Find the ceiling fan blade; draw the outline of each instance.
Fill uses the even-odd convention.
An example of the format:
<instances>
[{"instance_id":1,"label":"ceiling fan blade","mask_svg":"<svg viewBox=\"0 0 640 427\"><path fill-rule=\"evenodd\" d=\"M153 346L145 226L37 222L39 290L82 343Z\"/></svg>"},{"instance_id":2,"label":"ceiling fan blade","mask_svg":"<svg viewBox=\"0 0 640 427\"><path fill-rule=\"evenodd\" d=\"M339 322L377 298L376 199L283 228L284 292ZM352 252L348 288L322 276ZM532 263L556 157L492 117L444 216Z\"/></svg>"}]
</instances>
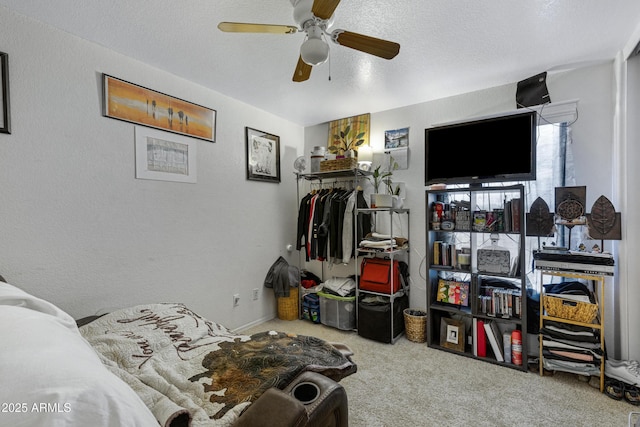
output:
<instances>
[{"instance_id":1,"label":"ceiling fan blade","mask_svg":"<svg viewBox=\"0 0 640 427\"><path fill-rule=\"evenodd\" d=\"M308 80L310 76L312 70L312 66L308 64L303 61L300 55L292 80L295 82L300 82Z\"/></svg>"},{"instance_id":2,"label":"ceiling fan blade","mask_svg":"<svg viewBox=\"0 0 640 427\"><path fill-rule=\"evenodd\" d=\"M332 39L337 43L341 45L386 59L393 59L399 52L401 46L397 43L347 31L337 30L332 33Z\"/></svg>"},{"instance_id":3,"label":"ceiling fan blade","mask_svg":"<svg viewBox=\"0 0 640 427\"><path fill-rule=\"evenodd\" d=\"M318 18L326 20L330 18L333 14L335 10L340 2L340 0L315 0L312 7L312 13Z\"/></svg>"},{"instance_id":4,"label":"ceiling fan blade","mask_svg":"<svg viewBox=\"0 0 640 427\"><path fill-rule=\"evenodd\" d=\"M296 33L298 30L296 26L265 24L244 23L232 22L219 22L218 27L221 31L228 32L255 33L289 34Z\"/></svg>"}]
</instances>

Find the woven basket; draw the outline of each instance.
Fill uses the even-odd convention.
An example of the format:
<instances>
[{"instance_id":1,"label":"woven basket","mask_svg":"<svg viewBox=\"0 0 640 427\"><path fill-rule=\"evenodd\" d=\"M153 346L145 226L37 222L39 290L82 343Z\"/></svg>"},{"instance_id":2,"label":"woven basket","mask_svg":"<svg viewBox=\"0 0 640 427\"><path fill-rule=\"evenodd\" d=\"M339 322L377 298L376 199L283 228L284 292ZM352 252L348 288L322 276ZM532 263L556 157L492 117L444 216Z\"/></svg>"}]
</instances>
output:
<instances>
[{"instance_id":1,"label":"woven basket","mask_svg":"<svg viewBox=\"0 0 640 427\"><path fill-rule=\"evenodd\" d=\"M403 312L405 323L405 331L407 339L414 342L422 343L426 341L426 322L427 316L424 311L407 308Z\"/></svg>"},{"instance_id":2,"label":"woven basket","mask_svg":"<svg viewBox=\"0 0 640 427\"><path fill-rule=\"evenodd\" d=\"M297 287L290 287L290 297L277 297L277 306L278 318L282 320L296 320L299 316L298 312L299 304L299 291Z\"/></svg>"},{"instance_id":3,"label":"woven basket","mask_svg":"<svg viewBox=\"0 0 640 427\"><path fill-rule=\"evenodd\" d=\"M357 164L357 159L353 157L348 158L343 158L332 160L327 160L320 162L320 171L323 172L331 171L346 170L355 168Z\"/></svg>"},{"instance_id":4,"label":"woven basket","mask_svg":"<svg viewBox=\"0 0 640 427\"><path fill-rule=\"evenodd\" d=\"M555 297L545 296L543 298L544 307L548 316L571 320L584 323L592 323L595 319L598 313L598 308L597 304L588 303Z\"/></svg>"}]
</instances>

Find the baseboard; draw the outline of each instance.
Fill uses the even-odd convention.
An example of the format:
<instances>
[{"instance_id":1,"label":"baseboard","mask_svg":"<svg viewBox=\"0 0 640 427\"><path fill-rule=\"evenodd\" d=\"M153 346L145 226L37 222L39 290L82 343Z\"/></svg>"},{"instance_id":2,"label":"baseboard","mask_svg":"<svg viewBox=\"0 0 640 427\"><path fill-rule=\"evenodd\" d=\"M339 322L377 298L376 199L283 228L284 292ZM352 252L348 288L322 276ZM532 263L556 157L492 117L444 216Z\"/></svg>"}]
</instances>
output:
<instances>
[{"instance_id":1,"label":"baseboard","mask_svg":"<svg viewBox=\"0 0 640 427\"><path fill-rule=\"evenodd\" d=\"M237 333L241 333L246 330L276 318L276 315L269 315L255 320L247 324L243 325L240 326L232 330L232 332Z\"/></svg>"}]
</instances>

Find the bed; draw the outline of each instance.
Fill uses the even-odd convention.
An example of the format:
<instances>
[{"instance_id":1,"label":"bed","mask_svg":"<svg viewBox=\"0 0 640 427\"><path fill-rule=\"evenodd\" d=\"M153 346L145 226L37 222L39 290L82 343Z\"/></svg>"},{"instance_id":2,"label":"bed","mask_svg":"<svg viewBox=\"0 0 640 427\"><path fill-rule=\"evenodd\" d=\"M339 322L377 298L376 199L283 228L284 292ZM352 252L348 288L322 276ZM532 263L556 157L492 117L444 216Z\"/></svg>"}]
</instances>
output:
<instances>
[{"instance_id":1,"label":"bed","mask_svg":"<svg viewBox=\"0 0 640 427\"><path fill-rule=\"evenodd\" d=\"M4 384L16 384L0 389L0 424L18 426L63 425L119 426L245 426L254 425L305 426L348 426L347 396L339 381L357 370L349 349L342 345L329 343L317 338L272 331L247 336L235 333L223 326L202 317L181 303L163 303L140 305L77 321L54 305L6 283L0 283L0 336L3 348L0 372Z\"/></svg>"}]
</instances>

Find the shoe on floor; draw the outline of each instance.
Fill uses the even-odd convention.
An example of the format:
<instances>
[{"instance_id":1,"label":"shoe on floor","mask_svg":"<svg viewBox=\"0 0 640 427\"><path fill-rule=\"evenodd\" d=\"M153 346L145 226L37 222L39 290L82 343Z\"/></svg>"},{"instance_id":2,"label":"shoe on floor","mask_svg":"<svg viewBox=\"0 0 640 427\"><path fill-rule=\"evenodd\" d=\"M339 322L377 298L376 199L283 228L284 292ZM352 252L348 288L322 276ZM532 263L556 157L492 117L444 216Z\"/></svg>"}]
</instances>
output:
<instances>
[{"instance_id":1,"label":"shoe on floor","mask_svg":"<svg viewBox=\"0 0 640 427\"><path fill-rule=\"evenodd\" d=\"M606 362L613 367L617 367L624 366L624 367L629 366L638 366L639 362L635 360L627 361L629 360L623 360L607 359Z\"/></svg>"},{"instance_id":2,"label":"shoe on floor","mask_svg":"<svg viewBox=\"0 0 640 427\"><path fill-rule=\"evenodd\" d=\"M629 387L625 387L624 392L624 396L625 400L631 404L636 405L640 405L640 394L637 388L628 386Z\"/></svg>"},{"instance_id":3,"label":"shoe on floor","mask_svg":"<svg viewBox=\"0 0 640 427\"><path fill-rule=\"evenodd\" d=\"M605 374L606 376L634 386L640 386L640 366L637 361L623 361L609 360L609 359L605 361Z\"/></svg>"},{"instance_id":4,"label":"shoe on floor","mask_svg":"<svg viewBox=\"0 0 640 427\"><path fill-rule=\"evenodd\" d=\"M622 385L619 381L613 380L608 380L605 384L604 391L606 395L616 400L621 400L624 395L624 389Z\"/></svg>"}]
</instances>

